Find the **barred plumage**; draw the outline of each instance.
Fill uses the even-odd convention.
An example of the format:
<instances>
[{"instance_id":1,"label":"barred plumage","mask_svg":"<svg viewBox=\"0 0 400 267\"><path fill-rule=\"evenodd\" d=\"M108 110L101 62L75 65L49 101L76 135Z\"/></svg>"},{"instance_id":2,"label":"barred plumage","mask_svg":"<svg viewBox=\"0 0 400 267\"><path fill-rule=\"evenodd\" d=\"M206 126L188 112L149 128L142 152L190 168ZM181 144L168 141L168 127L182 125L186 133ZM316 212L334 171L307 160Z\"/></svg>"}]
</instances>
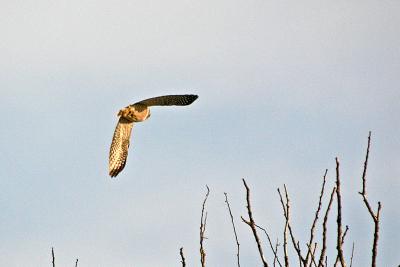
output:
<instances>
[{"instance_id":1,"label":"barred plumage","mask_svg":"<svg viewBox=\"0 0 400 267\"><path fill-rule=\"evenodd\" d=\"M109 157L109 175L114 178L125 167L126 161L128 154L128 148L129 148L131 132L133 127L133 122L128 120L123 117L120 117L113 136L112 143L110 148Z\"/></svg>"},{"instance_id":2,"label":"barred plumage","mask_svg":"<svg viewBox=\"0 0 400 267\"><path fill-rule=\"evenodd\" d=\"M174 105L183 106L189 105L195 101L198 97L197 95L167 95L147 99L128 106L120 110L118 114L120 117L114 132L109 154L109 174L112 178L116 176L124 169L127 159L131 133L134 122L142 122L150 117L150 113L149 106L170 106Z\"/></svg>"}]
</instances>

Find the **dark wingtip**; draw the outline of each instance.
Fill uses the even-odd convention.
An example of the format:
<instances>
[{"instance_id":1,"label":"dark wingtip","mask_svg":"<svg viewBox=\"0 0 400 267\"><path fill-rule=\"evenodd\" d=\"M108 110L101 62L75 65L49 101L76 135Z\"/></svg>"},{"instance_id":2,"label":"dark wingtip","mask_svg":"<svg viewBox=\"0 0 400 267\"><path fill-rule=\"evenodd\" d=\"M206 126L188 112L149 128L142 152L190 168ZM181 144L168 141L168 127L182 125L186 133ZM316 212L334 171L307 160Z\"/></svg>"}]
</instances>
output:
<instances>
[{"instance_id":1,"label":"dark wingtip","mask_svg":"<svg viewBox=\"0 0 400 267\"><path fill-rule=\"evenodd\" d=\"M190 94L191 95L186 95L190 98L188 99L189 101L188 105L192 104L198 97L198 95Z\"/></svg>"},{"instance_id":2,"label":"dark wingtip","mask_svg":"<svg viewBox=\"0 0 400 267\"><path fill-rule=\"evenodd\" d=\"M116 177L119 173L119 171L114 169L112 170L110 170L109 173L110 177L112 178Z\"/></svg>"}]
</instances>

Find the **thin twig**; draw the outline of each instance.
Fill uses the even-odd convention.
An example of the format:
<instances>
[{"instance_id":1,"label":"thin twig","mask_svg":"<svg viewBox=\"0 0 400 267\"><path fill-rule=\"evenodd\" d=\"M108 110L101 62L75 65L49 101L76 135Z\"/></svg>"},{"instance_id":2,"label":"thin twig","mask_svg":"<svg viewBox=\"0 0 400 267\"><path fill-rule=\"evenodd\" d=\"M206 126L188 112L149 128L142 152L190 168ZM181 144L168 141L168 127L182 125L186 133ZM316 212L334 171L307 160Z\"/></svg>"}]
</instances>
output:
<instances>
[{"instance_id":1,"label":"thin twig","mask_svg":"<svg viewBox=\"0 0 400 267\"><path fill-rule=\"evenodd\" d=\"M313 262L315 267L317 267L317 264L315 259L315 255L317 248L318 243L316 241L314 244L314 249L312 253L312 262ZM311 261L310 263L310 267L311 267Z\"/></svg>"},{"instance_id":2,"label":"thin twig","mask_svg":"<svg viewBox=\"0 0 400 267\"><path fill-rule=\"evenodd\" d=\"M341 196L340 183L339 162L338 158L336 156L336 185L337 205L337 210L338 208L337 215L337 251L340 262L342 266L342 267L346 267L345 261L343 253L342 240L342 211Z\"/></svg>"},{"instance_id":3,"label":"thin twig","mask_svg":"<svg viewBox=\"0 0 400 267\"><path fill-rule=\"evenodd\" d=\"M268 240L272 251L279 265L282 267L282 266L277 255L277 249L274 249L272 242L269 235L266 230L266 229L256 224L255 225L255 226L264 232L267 237Z\"/></svg>"},{"instance_id":4,"label":"thin twig","mask_svg":"<svg viewBox=\"0 0 400 267\"><path fill-rule=\"evenodd\" d=\"M280 199L284 213L285 220L284 235L284 240L283 245L284 253L285 267L289 267L290 266L289 262L287 244L287 234L289 222L289 217L287 216L286 205L285 205L279 188L277 189L280 197Z\"/></svg>"},{"instance_id":5,"label":"thin twig","mask_svg":"<svg viewBox=\"0 0 400 267\"><path fill-rule=\"evenodd\" d=\"M309 264L310 267L311 267L313 263L315 267L317 267L317 264L315 260L315 252L317 247L317 243L314 243L313 249L308 243L307 245L310 252L311 258L311 260Z\"/></svg>"},{"instance_id":6,"label":"thin twig","mask_svg":"<svg viewBox=\"0 0 400 267\"><path fill-rule=\"evenodd\" d=\"M252 215L250 200L250 190L244 178L242 180L246 189L246 194L247 208L249 219L249 221L246 220L242 217L241 216L242 221L248 225L251 229L253 233L261 259L264 267L268 267L268 265L264 257L264 256L260 240L258 236L257 231L255 226L255 222Z\"/></svg>"},{"instance_id":7,"label":"thin twig","mask_svg":"<svg viewBox=\"0 0 400 267\"><path fill-rule=\"evenodd\" d=\"M52 257L52 266L55 267L55 258L53 246L51 251Z\"/></svg>"},{"instance_id":8,"label":"thin twig","mask_svg":"<svg viewBox=\"0 0 400 267\"><path fill-rule=\"evenodd\" d=\"M233 229L235 237L237 248L237 263L238 267L240 267L240 246L237 235L236 228L234 223L234 219L231 210L227 195L227 193L224 193L225 197L225 201L227 205L230 216Z\"/></svg>"},{"instance_id":9,"label":"thin twig","mask_svg":"<svg viewBox=\"0 0 400 267\"><path fill-rule=\"evenodd\" d=\"M355 243L353 242L351 255L350 266L351 267L352 267L353 261L354 249Z\"/></svg>"},{"instance_id":10,"label":"thin twig","mask_svg":"<svg viewBox=\"0 0 400 267\"><path fill-rule=\"evenodd\" d=\"M302 254L298 254L299 263L299 267L302 267L302 261L303 263L301 255ZM300 245L299 240L297 243L297 246L299 249Z\"/></svg>"},{"instance_id":11,"label":"thin twig","mask_svg":"<svg viewBox=\"0 0 400 267\"><path fill-rule=\"evenodd\" d=\"M309 243L307 244L311 245L313 242L315 229L317 221L319 217L319 213L321 209L322 203L322 198L323 198L326 181L326 177L328 170L327 168L323 177L323 181L321 191L319 198L319 201L317 209L315 213L314 221L313 221L310 232L310 236ZM309 256L311 251L309 249L308 251L305 260L306 263L308 263Z\"/></svg>"},{"instance_id":12,"label":"thin twig","mask_svg":"<svg viewBox=\"0 0 400 267\"><path fill-rule=\"evenodd\" d=\"M320 258L319 259L318 267L320 267L324 266L324 261L326 252L326 248L327 230L327 224L329 212L333 201L334 196L336 192L336 187L334 187L331 193L329 202L327 208L325 212L323 223L323 234L322 232L323 237L323 241Z\"/></svg>"},{"instance_id":13,"label":"thin twig","mask_svg":"<svg viewBox=\"0 0 400 267\"><path fill-rule=\"evenodd\" d=\"M348 225L346 225L346 228L343 234L341 240L343 246L344 242L344 241L347 233L349 229ZM337 264L339 261L339 255L337 255L334 265L335 266L337 266Z\"/></svg>"},{"instance_id":14,"label":"thin twig","mask_svg":"<svg viewBox=\"0 0 400 267\"><path fill-rule=\"evenodd\" d=\"M286 201L286 207L288 219L288 227L292 242L295 249L298 255L300 263L300 267L302 262L303 266L306 266L306 263L304 258L302 257L301 252L299 241L296 242L292 229L289 218L290 216L290 207L289 202L290 202L287 189L285 183L284 186Z\"/></svg>"},{"instance_id":15,"label":"thin twig","mask_svg":"<svg viewBox=\"0 0 400 267\"><path fill-rule=\"evenodd\" d=\"M290 201L285 183L284 185L285 194L286 200L286 204L284 204L283 198L279 188L278 187L278 192L280 196L280 200L284 211L284 215L286 219L285 230L286 228L286 224L289 231L290 236L292 241L293 247L295 248L295 252L296 251L300 261L305 267L306 264L305 259L302 257L301 252L300 246L298 242L296 240L293 233L290 222Z\"/></svg>"},{"instance_id":16,"label":"thin twig","mask_svg":"<svg viewBox=\"0 0 400 267\"><path fill-rule=\"evenodd\" d=\"M284 202L283 201L282 195L279 188L278 187L278 191L280 199L282 204L283 214L285 218L285 227L283 231L283 251L285 262L285 267L289 267L289 259L287 245L287 234L289 223L289 218L290 217L286 216L286 206Z\"/></svg>"},{"instance_id":17,"label":"thin twig","mask_svg":"<svg viewBox=\"0 0 400 267\"><path fill-rule=\"evenodd\" d=\"M342 246L344 244L344 240L349 229L349 227L347 224L346 227L342 237Z\"/></svg>"},{"instance_id":18,"label":"thin twig","mask_svg":"<svg viewBox=\"0 0 400 267\"><path fill-rule=\"evenodd\" d=\"M180 250L180 255L181 259L182 267L186 267L185 257L184 256L183 251L183 247L181 247Z\"/></svg>"},{"instance_id":19,"label":"thin twig","mask_svg":"<svg viewBox=\"0 0 400 267\"><path fill-rule=\"evenodd\" d=\"M200 230L200 247L201 265L203 267L205 267L205 262L206 254L203 246L204 236L206 228L207 215L207 211L204 217L204 215L205 205L208 198L209 194L210 191L208 186L206 184L207 192L205 198L202 205L201 219Z\"/></svg>"},{"instance_id":20,"label":"thin twig","mask_svg":"<svg viewBox=\"0 0 400 267\"><path fill-rule=\"evenodd\" d=\"M273 264L274 267L276 266L276 263L278 259L277 255L278 251L279 244L279 240L278 237L276 242L275 249L275 254ZM279 261L280 266L282 267L282 266Z\"/></svg>"},{"instance_id":21,"label":"thin twig","mask_svg":"<svg viewBox=\"0 0 400 267\"><path fill-rule=\"evenodd\" d=\"M76 267L78 267L78 259L76 259L75 266Z\"/></svg>"},{"instance_id":22,"label":"thin twig","mask_svg":"<svg viewBox=\"0 0 400 267\"><path fill-rule=\"evenodd\" d=\"M364 162L364 166L362 176L362 192L359 194L364 195L366 195L366 175L368 163L370 147L371 136L371 132L370 130L368 137L367 149L366 153L366 157Z\"/></svg>"},{"instance_id":23,"label":"thin twig","mask_svg":"<svg viewBox=\"0 0 400 267\"><path fill-rule=\"evenodd\" d=\"M369 202L367 198L366 185L366 174L367 170L371 138L371 132L369 132L367 148L362 177L362 192L358 192L362 197L365 204L373 220L374 224L374 234L372 250L372 261L371 266L374 267L376 266L377 250L379 235L379 228L380 212L382 207L380 201L378 201L378 208L376 214L373 211Z\"/></svg>"}]
</instances>

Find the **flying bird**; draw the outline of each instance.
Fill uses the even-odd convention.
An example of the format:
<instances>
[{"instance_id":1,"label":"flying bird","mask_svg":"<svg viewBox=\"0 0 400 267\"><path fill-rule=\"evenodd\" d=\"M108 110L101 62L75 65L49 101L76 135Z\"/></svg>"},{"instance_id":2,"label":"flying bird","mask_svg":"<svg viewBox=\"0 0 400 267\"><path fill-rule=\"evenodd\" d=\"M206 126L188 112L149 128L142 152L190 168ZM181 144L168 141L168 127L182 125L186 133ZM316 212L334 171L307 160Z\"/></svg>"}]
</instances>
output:
<instances>
[{"instance_id":1,"label":"flying bird","mask_svg":"<svg viewBox=\"0 0 400 267\"><path fill-rule=\"evenodd\" d=\"M117 176L125 167L128 154L128 150L130 142L131 131L135 122L142 122L150 117L150 106L184 106L189 105L195 101L198 97L197 95L188 94L186 95L166 95L147 99L128 106L122 109L118 112L119 119L115 129L109 153L109 175L113 177Z\"/></svg>"}]
</instances>

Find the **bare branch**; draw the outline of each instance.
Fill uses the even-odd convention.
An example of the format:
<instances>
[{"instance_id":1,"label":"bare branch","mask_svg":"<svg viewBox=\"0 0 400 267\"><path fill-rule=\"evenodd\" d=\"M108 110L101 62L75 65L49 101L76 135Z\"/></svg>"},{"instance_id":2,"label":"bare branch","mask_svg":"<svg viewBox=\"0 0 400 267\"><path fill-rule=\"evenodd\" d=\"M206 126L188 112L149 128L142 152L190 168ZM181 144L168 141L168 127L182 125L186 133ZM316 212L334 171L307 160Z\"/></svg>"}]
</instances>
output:
<instances>
[{"instance_id":1,"label":"bare branch","mask_svg":"<svg viewBox=\"0 0 400 267\"><path fill-rule=\"evenodd\" d=\"M272 251L279 265L282 267L282 266L277 255L277 249L274 249L272 242L268 233L267 233L266 229L256 224L255 225L255 226L264 232L267 237L268 240ZM274 260L275 262L275 259Z\"/></svg>"},{"instance_id":2,"label":"bare branch","mask_svg":"<svg viewBox=\"0 0 400 267\"><path fill-rule=\"evenodd\" d=\"M327 230L327 224L329 212L333 201L334 196L336 192L336 187L334 187L330 196L330 199L327 208L325 212L323 223L323 234L322 232L323 237L323 241L320 258L319 259L318 267L320 267L324 266L324 261L326 252L326 248Z\"/></svg>"},{"instance_id":3,"label":"bare branch","mask_svg":"<svg viewBox=\"0 0 400 267\"><path fill-rule=\"evenodd\" d=\"M376 220L374 220L375 225L374 230L374 237L372 253L372 267L374 267L376 266L377 248L379 236L379 224L381 207L381 203L379 200L378 204L378 208L376 216Z\"/></svg>"},{"instance_id":4,"label":"bare branch","mask_svg":"<svg viewBox=\"0 0 400 267\"><path fill-rule=\"evenodd\" d=\"M299 258L301 263L305 266L306 264L305 259L302 257L301 252L300 246L298 242L296 240L293 233L290 223L290 201L287 190L286 186L284 183L285 196L286 200L286 204L284 203L282 195L279 188L278 187L278 192L280 196L280 200L284 211L284 215L286 219L285 229L286 229L286 225L289 230L289 231L293 246L295 249Z\"/></svg>"},{"instance_id":5,"label":"bare branch","mask_svg":"<svg viewBox=\"0 0 400 267\"><path fill-rule=\"evenodd\" d=\"M342 237L342 246L344 244L344 240L349 229L348 225L346 225L346 227Z\"/></svg>"},{"instance_id":6,"label":"bare branch","mask_svg":"<svg viewBox=\"0 0 400 267\"><path fill-rule=\"evenodd\" d=\"M206 254L203 246L204 236L206 228L207 215L207 211L204 218L204 215L205 205L208 198L209 194L210 191L208 186L206 184L207 192L205 198L202 205L201 219L200 230L200 247L201 265L203 267L205 267L205 262Z\"/></svg>"},{"instance_id":7,"label":"bare branch","mask_svg":"<svg viewBox=\"0 0 400 267\"><path fill-rule=\"evenodd\" d=\"M350 266L351 267L352 267L353 262L354 248L355 243L353 242L351 255Z\"/></svg>"},{"instance_id":8,"label":"bare branch","mask_svg":"<svg viewBox=\"0 0 400 267\"><path fill-rule=\"evenodd\" d=\"M317 242L315 242L314 245L314 249L311 255L312 255L312 263L314 263L314 266L317 267L317 264L315 259L315 255L318 243L317 245ZM311 261L310 263L310 267L311 267Z\"/></svg>"},{"instance_id":9,"label":"bare branch","mask_svg":"<svg viewBox=\"0 0 400 267\"><path fill-rule=\"evenodd\" d=\"M52 266L55 267L55 259L53 246L51 251L52 257Z\"/></svg>"},{"instance_id":10,"label":"bare branch","mask_svg":"<svg viewBox=\"0 0 400 267\"><path fill-rule=\"evenodd\" d=\"M338 210L337 213L337 250L339 259L342 266L342 267L346 267L345 261L343 253L342 242L342 211L341 196L340 183L339 162L338 158L336 158L336 185L337 205Z\"/></svg>"},{"instance_id":11,"label":"bare branch","mask_svg":"<svg viewBox=\"0 0 400 267\"><path fill-rule=\"evenodd\" d=\"M311 258L311 260L309 264L310 267L311 267L313 263L315 267L317 267L317 264L315 260L315 252L317 247L317 243L314 243L313 249L308 243L307 245L310 252Z\"/></svg>"},{"instance_id":12,"label":"bare branch","mask_svg":"<svg viewBox=\"0 0 400 267\"><path fill-rule=\"evenodd\" d=\"M348 225L346 225L346 228L343 234L341 240L343 246L344 242L344 241L347 233L349 229ZM337 255L334 265L335 267L339 261L339 255Z\"/></svg>"},{"instance_id":13,"label":"bare branch","mask_svg":"<svg viewBox=\"0 0 400 267\"><path fill-rule=\"evenodd\" d=\"M184 256L183 251L183 247L181 247L180 250L180 255L181 259L182 267L186 267L185 257Z\"/></svg>"},{"instance_id":14,"label":"bare branch","mask_svg":"<svg viewBox=\"0 0 400 267\"><path fill-rule=\"evenodd\" d=\"M265 259L259 237L258 236L257 231L255 226L255 222L252 215L250 200L250 190L244 178L242 180L246 189L247 210L248 211L249 221L246 220L242 217L241 216L242 221L248 225L251 229L253 233L257 245L261 260L262 260L263 264L264 267L268 267L268 265Z\"/></svg>"},{"instance_id":15,"label":"bare branch","mask_svg":"<svg viewBox=\"0 0 400 267\"><path fill-rule=\"evenodd\" d=\"M364 195L366 195L366 175L368 163L370 147L371 136L371 132L370 130L368 137L367 149L366 153L366 157L364 162L364 166L362 176L362 192L359 194Z\"/></svg>"},{"instance_id":16,"label":"bare branch","mask_svg":"<svg viewBox=\"0 0 400 267\"><path fill-rule=\"evenodd\" d=\"M310 232L310 238L308 243L310 249L310 247L313 242L315 229L317 221L319 217L319 213L321 209L322 203L322 198L323 198L326 181L326 177L328 170L327 168L323 177L323 181L321 191L319 198L319 201L317 209L315 213L314 221L313 221ZM309 256L311 252L309 248L305 260L306 263L308 263Z\"/></svg>"},{"instance_id":17,"label":"bare branch","mask_svg":"<svg viewBox=\"0 0 400 267\"><path fill-rule=\"evenodd\" d=\"M237 263L238 267L240 267L240 246L237 235L236 228L234 223L234 219L231 210L227 195L227 193L224 193L225 197L225 201L227 205L230 216L233 229L235 237L237 248Z\"/></svg>"},{"instance_id":18,"label":"bare branch","mask_svg":"<svg viewBox=\"0 0 400 267\"><path fill-rule=\"evenodd\" d=\"M75 266L76 267L78 267L78 259L76 259Z\"/></svg>"},{"instance_id":19,"label":"bare branch","mask_svg":"<svg viewBox=\"0 0 400 267\"><path fill-rule=\"evenodd\" d=\"M289 217L287 216L286 205L285 205L279 188L277 189L280 197L280 199L284 213L285 220L284 235L284 241L283 245L284 253L285 267L289 267L289 262L287 246L287 234L289 223Z\"/></svg>"},{"instance_id":20,"label":"bare branch","mask_svg":"<svg viewBox=\"0 0 400 267\"><path fill-rule=\"evenodd\" d=\"M372 209L370 204L367 198L366 187L366 174L367 170L371 138L371 132L369 132L367 148L362 177L362 192L359 192L363 199L363 201L369 212L373 220L374 224L374 234L372 250L372 262L371 266L374 267L376 266L377 250L378 243L379 237L379 228L380 212L382 207L380 201L378 201L378 208L376 213L376 215Z\"/></svg>"},{"instance_id":21,"label":"bare branch","mask_svg":"<svg viewBox=\"0 0 400 267\"><path fill-rule=\"evenodd\" d=\"M299 267L302 267L302 261L303 263L302 259L301 254L298 254L299 263ZM300 247L299 240L297 243L297 247L299 248Z\"/></svg>"},{"instance_id":22,"label":"bare branch","mask_svg":"<svg viewBox=\"0 0 400 267\"><path fill-rule=\"evenodd\" d=\"M276 263L278 259L277 254L278 253L279 239L277 239L275 247L275 254L273 264L274 267L276 266ZM281 267L283 266L279 263L281 262L278 262Z\"/></svg>"}]
</instances>

